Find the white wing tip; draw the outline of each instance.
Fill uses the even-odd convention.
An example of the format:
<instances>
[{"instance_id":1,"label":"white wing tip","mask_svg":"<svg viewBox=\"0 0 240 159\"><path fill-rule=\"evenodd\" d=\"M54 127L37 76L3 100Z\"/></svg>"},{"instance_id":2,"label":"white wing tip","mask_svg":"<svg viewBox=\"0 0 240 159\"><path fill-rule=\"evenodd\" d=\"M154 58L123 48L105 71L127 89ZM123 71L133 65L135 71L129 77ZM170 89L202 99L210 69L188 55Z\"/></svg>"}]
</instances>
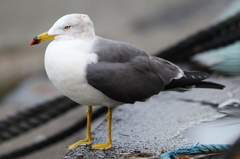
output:
<instances>
[{"instance_id":1,"label":"white wing tip","mask_svg":"<svg viewBox=\"0 0 240 159\"><path fill-rule=\"evenodd\" d=\"M179 68L178 67L179 72L175 78L173 79L179 79L183 77L184 76L184 72Z\"/></svg>"}]
</instances>

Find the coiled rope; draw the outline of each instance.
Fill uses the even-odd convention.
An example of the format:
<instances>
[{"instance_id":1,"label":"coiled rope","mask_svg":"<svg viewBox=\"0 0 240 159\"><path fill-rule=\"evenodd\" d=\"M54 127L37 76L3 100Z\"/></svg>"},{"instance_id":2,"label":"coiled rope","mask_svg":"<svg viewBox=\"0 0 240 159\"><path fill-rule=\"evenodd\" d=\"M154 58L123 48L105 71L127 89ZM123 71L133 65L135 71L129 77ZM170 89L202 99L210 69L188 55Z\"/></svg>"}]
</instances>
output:
<instances>
[{"instance_id":1,"label":"coiled rope","mask_svg":"<svg viewBox=\"0 0 240 159\"><path fill-rule=\"evenodd\" d=\"M43 124L59 116L76 107L80 105L76 103L66 97L61 97L54 100L27 109L19 112L14 115L12 115L1 121L0 122L0 144L1 142L9 140L26 132Z\"/></svg>"},{"instance_id":2,"label":"coiled rope","mask_svg":"<svg viewBox=\"0 0 240 159\"><path fill-rule=\"evenodd\" d=\"M239 13L234 16L204 30L200 31L197 33L192 35L172 46L164 50L163 50L156 54L156 56L160 57L173 62L185 61L187 60L193 55L199 52L200 52L225 46L234 42L238 40L240 40L240 13Z\"/></svg>"},{"instance_id":3,"label":"coiled rope","mask_svg":"<svg viewBox=\"0 0 240 159\"><path fill-rule=\"evenodd\" d=\"M36 151L40 150L58 142L69 137L81 129L85 128L87 120L86 118L82 119L81 119L78 121L73 125L59 133L56 134L50 137L45 140L38 143L27 146L13 151L7 153L2 155L0 155L0 159L12 159L24 156ZM93 121L99 117L107 112L107 110L105 107L101 107L101 108L93 112L92 121Z\"/></svg>"},{"instance_id":4,"label":"coiled rope","mask_svg":"<svg viewBox=\"0 0 240 159\"><path fill-rule=\"evenodd\" d=\"M217 153L221 153L229 149L231 145L225 144L208 144L210 145L202 144L196 144L195 146L183 147L178 148L172 151L166 152L160 156L160 159L178 159L177 155L181 156L184 155L199 155L206 154Z\"/></svg>"}]
</instances>

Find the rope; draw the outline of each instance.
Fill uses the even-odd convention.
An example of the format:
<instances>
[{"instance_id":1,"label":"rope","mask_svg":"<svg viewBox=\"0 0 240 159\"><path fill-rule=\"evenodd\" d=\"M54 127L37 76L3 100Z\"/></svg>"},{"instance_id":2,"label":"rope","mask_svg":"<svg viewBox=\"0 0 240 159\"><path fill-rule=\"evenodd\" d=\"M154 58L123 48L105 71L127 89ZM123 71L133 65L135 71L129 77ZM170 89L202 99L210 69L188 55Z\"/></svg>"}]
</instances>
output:
<instances>
[{"instance_id":1,"label":"rope","mask_svg":"<svg viewBox=\"0 0 240 159\"><path fill-rule=\"evenodd\" d=\"M69 137L81 129L85 127L87 120L86 118L82 119L81 119L78 121L73 125L59 133L56 134L50 137L45 140L38 143L27 146L26 147L15 150L2 155L0 155L0 159L12 159L24 156L39 150L47 147L48 146L49 146ZM107 112L107 110L105 107L101 107L101 108L94 112L92 118L92 122L103 114Z\"/></svg>"},{"instance_id":2,"label":"rope","mask_svg":"<svg viewBox=\"0 0 240 159\"><path fill-rule=\"evenodd\" d=\"M221 153L225 151L230 148L230 145L226 144L212 144L208 145L204 144L198 144L194 146L185 147L181 147L176 149L172 151L166 152L160 156L160 159L178 159L177 155L197 155L213 153Z\"/></svg>"},{"instance_id":3,"label":"rope","mask_svg":"<svg viewBox=\"0 0 240 159\"><path fill-rule=\"evenodd\" d=\"M22 134L51 120L62 114L63 114L72 109L80 105L76 103L65 97L61 97L54 100L27 109L23 111L21 111L14 115L12 115L1 121L0 122L0 143L11 139Z\"/></svg>"},{"instance_id":4,"label":"rope","mask_svg":"<svg viewBox=\"0 0 240 159\"><path fill-rule=\"evenodd\" d=\"M200 52L220 47L225 46L234 42L238 40L240 40L240 13L239 13L234 16L213 26L199 32L181 41L175 45L172 46L164 50L159 52L156 56L160 57L173 62L187 60L193 55L199 52Z\"/></svg>"}]
</instances>

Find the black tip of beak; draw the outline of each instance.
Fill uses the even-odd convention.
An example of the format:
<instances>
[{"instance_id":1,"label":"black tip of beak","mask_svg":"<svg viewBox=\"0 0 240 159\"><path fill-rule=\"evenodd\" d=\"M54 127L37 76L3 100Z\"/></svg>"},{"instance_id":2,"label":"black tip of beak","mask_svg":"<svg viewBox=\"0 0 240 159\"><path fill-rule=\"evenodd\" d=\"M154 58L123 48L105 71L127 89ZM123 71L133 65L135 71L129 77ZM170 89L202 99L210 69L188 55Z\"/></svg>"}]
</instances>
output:
<instances>
[{"instance_id":1,"label":"black tip of beak","mask_svg":"<svg viewBox=\"0 0 240 159\"><path fill-rule=\"evenodd\" d=\"M41 42L36 36L32 41L31 39L30 46L38 44Z\"/></svg>"}]
</instances>

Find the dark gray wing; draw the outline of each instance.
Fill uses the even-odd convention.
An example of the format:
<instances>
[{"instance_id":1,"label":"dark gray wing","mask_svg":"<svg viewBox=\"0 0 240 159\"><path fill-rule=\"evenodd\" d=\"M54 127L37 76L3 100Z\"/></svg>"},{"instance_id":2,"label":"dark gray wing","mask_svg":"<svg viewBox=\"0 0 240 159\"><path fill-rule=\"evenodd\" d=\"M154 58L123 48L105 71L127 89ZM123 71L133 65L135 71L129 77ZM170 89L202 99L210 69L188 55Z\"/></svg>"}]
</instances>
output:
<instances>
[{"instance_id":1,"label":"dark gray wing","mask_svg":"<svg viewBox=\"0 0 240 159\"><path fill-rule=\"evenodd\" d=\"M121 62L119 63L129 62L129 61L137 56L144 56L148 57L148 55L142 50L130 44L118 41L111 40L99 37L97 37L97 39L94 45L93 52L97 54L98 54L99 60L98 58L99 62Z\"/></svg>"},{"instance_id":2,"label":"dark gray wing","mask_svg":"<svg viewBox=\"0 0 240 159\"><path fill-rule=\"evenodd\" d=\"M87 70L87 80L90 85L99 90L104 94L114 100L125 103L133 103L137 101L143 101L158 93L163 90L166 85L174 78L178 78L182 76L182 71L176 66L164 60L154 57L145 56L139 55L141 56L136 56L128 60L130 62L117 62L101 61L95 64L88 65Z\"/></svg>"}]
</instances>

